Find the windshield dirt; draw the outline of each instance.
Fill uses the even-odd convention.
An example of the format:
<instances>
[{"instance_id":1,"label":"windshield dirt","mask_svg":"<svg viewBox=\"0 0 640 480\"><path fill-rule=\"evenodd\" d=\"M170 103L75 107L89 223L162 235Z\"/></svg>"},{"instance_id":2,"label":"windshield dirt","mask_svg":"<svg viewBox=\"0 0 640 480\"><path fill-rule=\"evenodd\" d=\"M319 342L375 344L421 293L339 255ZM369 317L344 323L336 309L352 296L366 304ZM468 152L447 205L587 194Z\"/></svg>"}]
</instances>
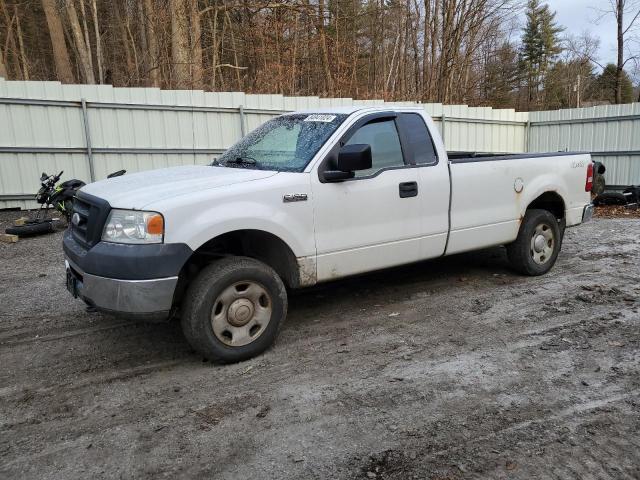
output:
<instances>
[{"instance_id":1,"label":"windshield dirt","mask_svg":"<svg viewBox=\"0 0 640 480\"><path fill-rule=\"evenodd\" d=\"M284 171L302 171L322 146L348 115L344 114L293 114L278 117L268 121L246 136L220 156L213 164L229 167Z\"/></svg>"}]
</instances>

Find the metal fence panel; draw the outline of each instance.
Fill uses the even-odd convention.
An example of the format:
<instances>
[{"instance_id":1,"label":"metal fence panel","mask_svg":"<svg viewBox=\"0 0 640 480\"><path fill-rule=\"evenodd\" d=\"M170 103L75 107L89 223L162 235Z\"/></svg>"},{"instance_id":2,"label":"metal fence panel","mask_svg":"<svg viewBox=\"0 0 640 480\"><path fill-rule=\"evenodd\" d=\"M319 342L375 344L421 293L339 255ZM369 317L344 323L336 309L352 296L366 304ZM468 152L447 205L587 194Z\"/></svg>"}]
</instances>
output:
<instances>
[{"instance_id":1,"label":"metal fence panel","mask_svg":"<svg viewBox=\"0 0 640 480\"><path fill-rule=\"evenodd\" d=\"M39 186L38 180L41 170L50 173L65 170L64 178L79 178L86 181L102 179L109 173L123 168L130 172L177 165L206 164L244 135L272 117L288 111L358 105L419 105L429 113L442 133L448 150L502 153L568 150L590 151L607 164L607 183L640 183L640 108L639 104L531 113L462 105L422 104L343 98L291 97L280 95L254 95L241 92L210 92L145 88L117 88L101 85L62 85L57 82L6 81L0 78L0 208L34 206L30 199Z\"/></svg>"},{"instance_id":2,"label":"metal fence panel","mask_svg":"<svg viewBox=\"0 0 640 480\"><path fill-rule=\"evenodd\" d=\"M587 108L537 112L531 112L529 116L531 125L528 151L536 152L555 151L583 151L590 152L595 160L603 162L606 167L605 180L608 185L619 185L640 184L640 103L632 104L599 106Z\"/></svg>"},{"instance_id":3,"label":"metal fence panel","mask_svg":"<svg viewBox=\"0 0 640 480\"><path fill-rule=\"evenodd\" d=\"M349 98L289 97L281 95L251 95L240 92L210 92L145 88L117 88L101 85L62 85L57 82L36 82L6 81L0 78L0 208L36 206L30 199L39 186L38 179L41 171L52 173L65 170L64 178L79 178L86 181L102 179L109 173L123 168L131 172L177 165L204 164L229 147L243 135L273 117L288 111L358 105L378 105L386 102L375 100L354 100ZM525 149L524 134L527 115L509 110L496 110L489 108L472 108L462 105L423 104L423 108L433 116L439 128L444 129L447 148L458 151L521 152ZM388 105L418 105L410 102L387 102Z\"/></svg>"}]
</instances>

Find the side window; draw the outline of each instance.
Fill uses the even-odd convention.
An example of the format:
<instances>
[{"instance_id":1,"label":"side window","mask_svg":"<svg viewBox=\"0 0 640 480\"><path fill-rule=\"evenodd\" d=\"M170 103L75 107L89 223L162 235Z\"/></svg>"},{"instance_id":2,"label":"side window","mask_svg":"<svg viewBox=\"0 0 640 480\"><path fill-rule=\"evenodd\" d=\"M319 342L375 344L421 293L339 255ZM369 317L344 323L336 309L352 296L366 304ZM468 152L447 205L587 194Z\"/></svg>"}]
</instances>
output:
<instances>
[{"instance_id":1,"label":"side window","mask_svg":"<svg viewBox=\"0 0 640 480\"><path fill-rule=\"evenodd\" d=\"M400 142L394 119L378 121L366 124L358 129L345 144L370 144L372 153L372 169L354 172L356 177L368 176L384 168L405 165Z\"/></svg>"},{"instance_id":2,"label":"side window","mask_svg":"<svg viewBox=\"0 0 640 480\"><path fill-rule=\"evenodd\" d=\"M399 115L398 120L405 135L409 148L410 152L413 156L413 163L420 165L430 165L437 163L437 156L431 136L421 115L414 113L404 113Z\"/></svg>"}]
</instances>

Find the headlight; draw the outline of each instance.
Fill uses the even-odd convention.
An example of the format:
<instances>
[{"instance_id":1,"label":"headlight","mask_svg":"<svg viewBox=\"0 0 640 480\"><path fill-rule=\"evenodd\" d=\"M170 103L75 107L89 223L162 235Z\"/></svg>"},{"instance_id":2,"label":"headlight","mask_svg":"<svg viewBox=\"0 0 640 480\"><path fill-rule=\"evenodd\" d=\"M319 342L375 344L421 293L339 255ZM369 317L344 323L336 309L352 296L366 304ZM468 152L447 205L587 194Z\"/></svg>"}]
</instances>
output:
<instances>
[{"instance_id":1,"label":"headlight","mask_svg":"<svg viewBox=\"0 0 640 480\"><path fill-rule=\"evenodd\" d=\"M151 212L128 210L113 209L110 213L102 233L102 240L108 242L134 244L163 243L164 220L162 215L156 212Z\"/></svg>"}]
</instances>

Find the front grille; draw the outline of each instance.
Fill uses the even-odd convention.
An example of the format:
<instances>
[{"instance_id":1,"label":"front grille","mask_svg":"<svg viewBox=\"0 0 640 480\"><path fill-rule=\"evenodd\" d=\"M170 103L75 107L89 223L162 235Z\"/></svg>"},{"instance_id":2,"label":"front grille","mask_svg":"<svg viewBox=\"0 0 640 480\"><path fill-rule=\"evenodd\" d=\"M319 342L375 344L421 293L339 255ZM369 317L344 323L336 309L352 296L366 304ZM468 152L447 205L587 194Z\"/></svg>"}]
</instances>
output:
<instances>
[{"instance_id":1,"label":"front grille","mask_svg":"<svg viewBox=\"0 0 640 480\"><path fill-rule=\"evenodd\" d=\"M90 248L100 241L104 225L111 207L107 201L79 191L73 201L73 212L71 224L71 231L74 239L84 246Z\"/></svg>"},{"instance_id":2,"label":"front grille","mask_svg":"<svg viewBox=\"0 0 640 480\"><path fill-rule=\"evenodd\" d=\"M76 198L73 204L73 211L74 217L72 225L72 233L77 240L85 244L87 243L87 228L91 205L83 200ZM75 214L79 215L79 221L75 220Z\"/></svg>"}]
</instances>

